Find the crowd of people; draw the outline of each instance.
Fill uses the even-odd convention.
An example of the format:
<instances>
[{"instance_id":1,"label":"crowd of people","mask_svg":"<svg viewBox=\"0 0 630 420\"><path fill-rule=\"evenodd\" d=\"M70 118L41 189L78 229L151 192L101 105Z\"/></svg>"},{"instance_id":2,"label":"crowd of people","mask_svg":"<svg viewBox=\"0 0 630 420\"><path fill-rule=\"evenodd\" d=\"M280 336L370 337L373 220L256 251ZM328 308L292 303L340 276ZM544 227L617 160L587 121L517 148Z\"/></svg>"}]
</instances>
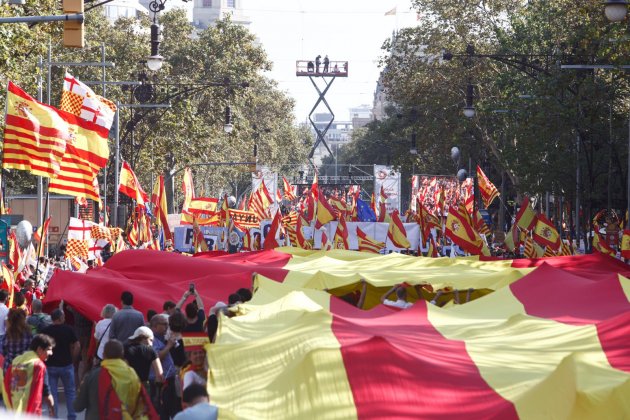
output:
<instances>
[{"instance_id":1,"label":"crowd of people","mask_svg":"<svg viewBox=\"0 0 630 420\"><path fill-rule=\"evenodd\" d=\"M63 388L68 419L76 418L78 412L85 411L85 419L121 418L176 419L217 419L218 407L211 405L207 389L208 369L205 344L214 342L221 313L231 317L235 306L251 299L253 293L247 288L240 289L228 297L228 303L218 302L206 313L203 300L192 283L177 302L168 300L163 303L161 312L149 310L146 315L134 308L134 295L128 291L122 292L119 304L112 303L104 305L99 322L91 322L79 312L63 302L48 313L44 313L41 298L34 290L45 290L45 283L39 286L33 277L25 281L23 290L14 291L12 305L7 290L0 290L0 360L2 364L4 404L7 410L55 417L59 408L59 386Z\"/></svg>"}]
</instances>

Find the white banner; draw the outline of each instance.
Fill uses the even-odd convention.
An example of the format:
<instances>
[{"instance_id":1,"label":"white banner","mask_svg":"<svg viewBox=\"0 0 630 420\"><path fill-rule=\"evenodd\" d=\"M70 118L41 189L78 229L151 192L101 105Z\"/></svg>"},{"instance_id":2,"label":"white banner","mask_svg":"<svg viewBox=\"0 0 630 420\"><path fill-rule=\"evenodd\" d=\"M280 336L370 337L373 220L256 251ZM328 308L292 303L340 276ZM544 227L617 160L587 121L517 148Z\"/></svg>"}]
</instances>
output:
<instances>
[{"instance_id":1,"label":"white banner","mask_svg":"<svg viewBox=\"0 0 630 420\"><path fill-rule=\"evenodd\" d=\"M346 222L348 230L348 236L349 248L352 250L358 250L358 241L356 231L357 226L366 234L376 240L386 243L385 251L400 251L401 249L394 246L387 237L389 223L365 222ZM322 231L325 231L327 236L332 244L334 237L338 222L334 221L326 224L321 229L314 231L314 248L321 249L321 245ZM420 229L418 223L403 223L412 250L417 250L420 239Z\"/></svg>"},{"instance_id":2,"label":"white banner","mask_svg":"<svg viewBox=\"0 0 630 420\"><path fill-rule=\"evenodd\" d=\"M227 240L227 228L212 226L199 226L202 232L208 246L209 250L224 250L226 245L220 240L222 239ZM174 248L179 251L184 252L194 252L193 245L193 226L178 226L174 228Z\"/></svg>"},{"instance_id":3,"label":"white banner","mask_svg":"<svg viewBox=\"0 0 630 420\"><path fill-rule=\"evenodd\" d=\"M378 202L380 192L382 187L387 197L386 204L386 209L388 214L392 214L393 210L397 210L400 212L400 187L401 176L400 172L395 171L392 166L374 165L374 194L377 201Z\"/></svg>"}]
</instances>

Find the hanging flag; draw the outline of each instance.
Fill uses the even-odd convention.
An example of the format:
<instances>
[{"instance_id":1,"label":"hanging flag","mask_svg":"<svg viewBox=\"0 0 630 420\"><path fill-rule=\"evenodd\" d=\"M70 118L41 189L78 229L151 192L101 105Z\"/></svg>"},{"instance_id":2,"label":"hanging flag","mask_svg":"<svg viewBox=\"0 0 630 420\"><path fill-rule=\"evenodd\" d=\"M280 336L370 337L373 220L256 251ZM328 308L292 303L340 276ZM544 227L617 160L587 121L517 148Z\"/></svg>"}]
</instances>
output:
<instances>
[{"instance_id":1,"label":"hanging flag","mask_svg":"<svg viewBox=\"0 0 630 420\"><path fill-rule=\"evenodd\" d=\"M109 130L112 126L116 111L116 107L113 102L101 96L94 93L92 89L80 81L66 71L63 87L60 106L60 109L75 115L83 119L103 127Z\"/></svg>"},{"instance_id":2,"label":"hanging flag","mask_svg":"<svg viewBox=\"0 0 630 420\"><path fill-rule=\"evenodd\" d=\"M406 236L407 235L406 230L399 216L398 210L394 210L391 214L389 224L387 236L389 238L393 245L399 248L409 248L412 246Z\"/></svg>"},{"instance_id":3,"label":"hanging flag","mask_svg":"<svg viewBox=\"0 0 630 420\"><path fill-rule=\"evenodd\" d=\"M621 256L625 259L630 259L630 230L627 229L623 230L623 231L621 243Z\"/></svg>"},{"instance_id":4,"label":"hanging flag","mask_svg":"<svg viewBox=\"0 0 630 420\"><path fill-rule=\"evenodd\" d=\"M85 136L86 130L80 125L82 121L74 116L37 101L9 81L6 102L6 118L5 123L2 167L9 169L25 170L39 176L50 177L57 175L60 169L60 164L66 149L67 142L72 141L79 135Z\"/></svg>"},{"instance_id":5,"label":"hanging flag","mask_svg":"<svg viewBox=\"0 0 630 420\"><path fill-rule=\"evenodd\" d=\"M283 175L282 179L283 179L284 194L284 198L289 201L293 201L297 198L294 192L293 188L290 184L288 180Z\"/></svg>"},{"instance_id":6,"label":"hanging flag","mask_svg":"<svg viewBox=\"0 0 630 420\"><path fill-rule=\"evenodd\" d=\"M252 228L260 226L260 221L258 217L254 212L231 209L229 209L229 216L231 220L237 228L243 231Z\"/></svg>"},{"instance_id":7,"label":"hanging flag","mask_svg":"<svg viewBox=\"0 0 630 420\"><path fill-rule=\"evenodd\" d=\"M140 245L141 244L140 239L140 233L138 221L136 217L132 216L133 220L131 224L131 227L127 235L127 239L129 243L132 247L136 247Z\"/></svg>"},{"instance_id":8,"label":"hanging flag","mask_svg":"<svg viewBox=\"0 0 630 420\"><path fill-rule=\"evenodd\" d=\"M445 234L457 245L465 251L475 255L480 253L482 246L482 240L473 228L472 223L464 205L460 203L459 207L451 206L446 221Z\"/></svg>"},{"instance_id":9,"label":"hanging flag","mask_svg":"<svg viewBox=\"0 0 630 420\"><path fill-rule=\"evenodd\" d=\"M441 231L442 227L439 218L428 211L424 205L418 201L418 205L419 211L417 218L419 224L422 232L422 240L426 242L427 239L431 237L431 229L435 228L437 231Z\"/></svg>"},{"instance_id":10,"label":"hanging flag","mask_svg":"<svg viewBox=\"0 0 630 420\"><path fill-rule=\"evenodd\" d=\"M151 202L153 206L153 211L156 218L156 224L163 229L165 240L173 240L168 223L168 214L164 178L161 174L156 180L151 197Z\"/></svg>"},{"instance_id":11,"label":"hanging flag","mask_svg":"<svg viewBox=\"0 0 630 420\"><path fill-rule=\"evenodd\" d=\"M304 226L308 226L308 222L301 216L299 216L296 228L296 238L298 246L303 249L312 249L313 245L311 241L307 240L304 235L303 228Z\"/></svg>"},{"instance_id":12,"label":"hanging flag","mask_svg":"<svg viewBox=\"0 0 630 420\"><path fill-rule=\"evenodd\" d=\"M305 207L303 212L302 215L309 224L314 220L315 216L315 214L316 202L315 202L312 194L309 194L306 198L305 203Z\"/></svg>"},{"instance_id":13,"label":"hanging flag","mask_svg":"<svg viewBox=\"0 0 630 420\"><path fill-rule=\"evenodd\" d=\"M477 174L478 186L485 208L489 207L493 200L499 196L499 192L495 186L487 177L480 167L477 164Z\"/></svg>"},{"instance_id":14,"label":"hanging flag","mask_svg":"<svg viewBox=\"0 0 630 420\"><path fill-rule=\"evenodd\" d=\"M378 241L372 238L365 233L357 226L356 231L358 242L358 250L364 252L378 253L387 245L383 242Z\"/></svg>"},{"instance_id":15,"label":"hanging flag","mask_svg":"<svg viewBox=\"0 0 630 420\"><path fill-rule=\"evenodd\" d=\"M118 190L132 199L136 201L137 205L144 208L146 204L149 201L147 193L141 187L135 174L127 162L123 161L120 173L120 178Z\"/></svg>"},{"instance_id":16,"label":"hanging flag","mask_svg":"<svg viewBox=\"0 0 630 420\"><path fill-rule=\"evenodd\" d=\"M561 245L561 240L559 234L551 222L542 213L536 216L536 223L532 233L533 239L541 245L551 248L553 251L557 251Z\"/></svg>"},{"instance_id":17,"label":"hanging flag","mask_svg":"<svg viewBox=\"0 0 630 420\"><path fill-rule=\"evenodd\" d=\"M610 246L601 235L597 230L595 230L592 245L593 243L593 249L603 254L608 255L612 257L616 257L616 251L612 248Z\"/></svg>"},{"instance_id":18,"label":"hanging flag","mask_svg":"<svg viewBox=\"0 0 630 420\"><path fill-rule=\"evenodd\" d=\"M318 175L316 169L315 171L313 181L311 187L310 195L313 197L313 202L316 203L318 198L319 191L318 186Z\"/></svg>"},{"instance_id":19,"label":"hanging flag","mask_svg":"<svg viewBox=\"0 0 630 420\"><path fill-rule=\"evenodd\" d=\"M374 192L372 192L371 197L370 203L370 207L376 216L377 213L377 210L375 196Z\"/></svg>"},{"instance_id":20,"label":"hanging flag","mask_svg":"<svg viewBox=\"0 0 630 420\"><path fill-rule=\"evenodd\" d=\"M46 244L51 216L49 216L45 221L43 225L38 228L34 235L35 240L39 243L38 252L38 257L45 257Z\"/></svg>"},{"instance_id":21,"label":"hanging flag","mask_svg":"<svg viewBox=\"0 0 630 420\"><path fill-rule=\"evenodd\" d=\"M363 222L376 222L377 217L369 206L362 200L357 198L355 201L357 213L357 220Z\"/></svg>"},{"instance_id":22,"label":"hanging flag","mask_svg":"<svg viewBox=\"0 0 630 420\"><path fill-rule=\"evenodd\" d=\"M530 201L529 197L525 196L516 217L515 222L518 226L525 231L529 231L533 229L536 223L536 214L530 205Z\"/></svg>"},{"instance_id":23,"label":"hanging flag","mask_svg":"<svg viewBox=\"0 0 630 420\"><path fill-rule=\"evenodd\" d=\"M319 193L317 196L317 206L316 217L315 230L320 228L327 223L335 220L335 212L326 199L323 193Z\"/></svg>"},{"instance_id":24,"label":"hanging flag","mask_svg":"<svg viewBox=\"0 0 630 420\"><path fill-rule=\"evenodd\" d=\"M337 227L335 233L333 241L333 245L335 249L345 249L345 250L349 249L348 230L345 219L339 219Z\"/></svg>"},{"instance_id":25,"label":"hanging flag","mask_svg":"<svg viewBox=\"0 0 630 420\"><path fill-rule=\"evenodd\" d=\"M378 222L389 222L386 207L387 196L385 193L383 185L381 185L381 187L379 195L379 205Z\"/></svg>"},{"instance_id":26,"label":"hanging flag","mask_svg":"<svg viewBox=\"0 0 630 420\"><path fill-rule=\"evenodd\" d=\"M280 231L281 223L281 217L280 210L276 211L269 230L266 237L263 245L263 249L267 250L271 250L280 246L276 237L277 237Z\"/></svg>"}]
</instances>

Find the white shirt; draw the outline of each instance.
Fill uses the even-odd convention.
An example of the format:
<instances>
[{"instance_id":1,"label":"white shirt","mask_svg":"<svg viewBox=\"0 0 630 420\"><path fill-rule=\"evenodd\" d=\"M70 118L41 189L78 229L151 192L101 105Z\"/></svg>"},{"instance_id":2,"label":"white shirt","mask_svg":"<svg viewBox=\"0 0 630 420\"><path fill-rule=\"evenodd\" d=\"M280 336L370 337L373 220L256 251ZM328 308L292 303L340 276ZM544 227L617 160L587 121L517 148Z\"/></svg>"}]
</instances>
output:
<instances>
[{"instance_id":1,"label":"white shirt","mask_svg":"<svg viewBox=\"0 0 630 420\"><path fill-rule=\"evenodd\" d=\"M406 300L399 299L395 301L390 300L386 298L383 302L383 304L388 306L395 307L403 309L406 309L412 306L413 306L413 304L405 301Z\"/></svg>"},{"instance_id":2,"label":"white shirt","mask_svg":"<svg viewBox=\"0 0 630 420\"><path fill-rule=\"evenodd\" d=\"M189 370L184 374L183 381L182 389L186 389L189 385L193 384L197 384L201 385L206 386L206 380L203 378L197 373L195 371Z\"/></svg>"},{"instance_id":3,"label":"white shirt","mask_svg":"<svg viewBox=\"0 0 630 420\"><path fill-rule=\"evenodd\" d=\"M9 310L7 306L3 303L1 303L0 306L0 335L4 336L6 333L6 321Z\"/></svg>"},{"instance_id":4,"label":"white shirt","mask_svg":"<svg viewBox=\"0 0 630 420\"><path fill-rule=\"evenodd\" d=\"M109 332L108 328L112 319L106 318L101 320L96 324L95 329L94 336L97 342L100 340L99 346L97 350L97 356L101 359L103 359L103 353L105 344L109 341L109 333L104 336L106 329L108 333Z\"/></svg>"},{"instance_id":5,"label":"white shirt","mask_svg":"<svg viewBox=\"0 0 630 420\"><path fill-rule=\"evenodd\" d=\"M182 411L177 414L174 418L174 420L214 420L218 418L218 408L215 406L208 403L199 403Z\"/></svg>"}]
</instances>

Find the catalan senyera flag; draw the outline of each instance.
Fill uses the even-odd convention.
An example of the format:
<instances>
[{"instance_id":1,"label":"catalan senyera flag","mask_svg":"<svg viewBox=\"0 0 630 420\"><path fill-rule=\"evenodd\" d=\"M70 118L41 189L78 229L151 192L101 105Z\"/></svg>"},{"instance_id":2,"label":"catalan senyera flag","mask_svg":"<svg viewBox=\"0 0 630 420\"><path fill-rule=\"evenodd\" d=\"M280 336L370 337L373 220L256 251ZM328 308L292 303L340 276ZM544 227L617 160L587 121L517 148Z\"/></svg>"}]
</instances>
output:
<instances>
[{"instance_id":1,"label":"catalan senyera flag","mask_svg":"<svg viewBox=\"0 0 630 420\"><path fill-rule=\"evenodd\" d=\"M364 232L357 226L356 231L358 242L358 250L364 252L378 253L387 245L383 242L378 241L373 238L369 236Z\"/></svg>"},{"instance_id":2,"label":"catalan senyera flag","mask_svg":"<svg viewBox=\"0 0 630 420\"><path fill-rule=\"evenodd\" d=\"M320 192L317 198L317 207L316 218L315 229L319 229L325 224L335 220L335 211L328 202L324 194Z\"/></svg>"},{"instance_id":3,"label":"catalan senyera flag","mask_svg":"<svg viewBox=\"0 0 630 420\"><path fill-rule=\"evenodd\" d=\"M284 228L289 239L289 244L285 244L285 246L297 247L298 245L297 240L297 236L296 227L292 225L286 224L283 221Z\"/></svg>"},{"instance_id":4,"label":"catalan senyera flag","mask_svg":"<svg viewBox=\"0 0 630 420\"><path fill-rule=\"evenodd\" d=\"M266 186L264 180L262 180L257 190L252 194L249 205L249 210L254 212L258 217L259 219L263 220L267 218L269 206L273 203L273 199Z\"/></svg>"},{"instance_id":5,"label":"catalan senyera flag","mask_svg":"<svg viewBox=\"0 0 630 420\"><path fill-rule=\"evenodd\" d=\"M149 200L147 193L143 190L135 174L127 162L123 161L119 177L119 183L118 190L132 199L136 201L137 206L145 207Z\"/></svg>"},{"instance_id":6,"label":"catalan senyera flag","mask_svg":"<svg viewBox=\"0 0 630 420\"><path fill-rule=\"evenodd\" d=\"M133 221L131 222L131 226L127 235L127 239L129 243L132 247L136 247L140 245L141 244L140 237L140 233L139 224L137 218L133 217Z\"/></svg>"},{"instance_id":7,"label":"catalan senyera flag","mask_svg":"<svg viewBox=\"0 0 630 420\"><path fill-rule=\"evenodd\" d=\"M495 186L487 177L481 168L477 164L477 171L478 187L485 207L488 208L495 198L499 197L499 192Z\"/></svg>"},{"instance_id":8,"label":"catalan senyera flag","mask_svg":"<svg viewBox=\"0 0 630 420\"><path fill-rule=\"evenodd\" d=\"M429 239L429 248L427 253L427 257L435 258L439 258L438 248L435 241L432 236Z\"/></svg>"},{"instance_id":9,"label":"catalan senyera flag","mask_svg":"<svg viewBox=\"0 0 630 420\"><path fill-rule=\"evenodd\" d=\"M594 249L603 254L608 255L614 257L616 256L616 252L605 240L599 232L595 230L592 244Z\"/></svg>"},{"instance_id":10,"label":"catalan senyera flag","mask_svg":"<svg viewBox=\"0 0 630 420\"><path fill-rule=\"evenodd\" d=\"M38 248L38 257L44 257L46 253L46 244L45 246L47 240L49 227L51 219L50 215L45 221L43 225L39 227L34 235L35 239L39 243Z\"/></svg>"},{"instance_id":11,"label":"catalan senyera flag","mask_svg":"<svg viewBox=\"0 0 630 420\"><path fill-rule=\"evenodd\" d=\"M623 231L621 243L621 253L622 257L626 259L630 259L630 230L627 229L623 230Z\"/></svg>"},{"instance_id":12,"label":"catalan senyera flag","mask_svg":"<svg viewBox=\"0 0 630 420\"><path fill-rule=\"evenodd\" d=\"M473 215L473 220L474 226L478 233L482 235L489 235L492 233L491 232L480 213L478 209Z\"/></svg>"},{"instance_id":13,"label":"catalan senyera flag","mask_svg":"<svg viewBox=\"0 0 630 420\"><path fill-rule=\"evenodd\" d=\"M348 229L345 219L339 218L337 226L333 240L333 245L334 249L340 249L349 250Z\"/></svg>"},{"instance_id":14,"label":"catalan senyera flag","mask_svg":"<svg viewBox=\"0 0 630 420\"><path fill-rule=\"evenodd\" d=\"M394 210L391 214L389 224L387 236L389 238L393 245L399 248L410 248L411 244L407 238L407 233L403 223L399 216L398 210Z\"/></svg>"},{"instance_id":15,"label":"catalan senyera flag","mask_svg":"<svg viewBox=\"0 0 630 420\"><path fill-rule=\"evenodd\" d=\"M229 217L236 227L242 230L246 230L252 228L260 226L260 221L257 215L253 212L241 210L229 209Z\"/></svg>"},{"instance_id":16,"label":"catalan senyera flag","mask_svg":"<svg viewBox=\"0 0 630 420\"><path fill-rule=\"evenodd\" d=\"M547 219L544 214L538 214L536 218L536 224L532 232L533 239L541 245L551 248L555 252L561 247L561 241L559 233L553 225L552 222Z\"/></svg>"},{"instance_id":17,"label":"catalan senyera flag","mask_svg":"<svg viewBox=\"0 0 630 420\"><path fill-rule=\"evenodd\" d=\"M168 213L164 180L163 175L160 175L156 180L151 197L151 201L156 219L157 225L163 229L165 240L173 240L168 221Z\"/></svg>"},{"instance_id":18,"label":"catalan senyera flag","mask_svg":"<svg viewBox=\"0 0 630 420\"><path fill-rule=\"evenodd\" d=\"M460 203L459 207L452 206L450 207L446 222L445 233L453 242L467 252L475 255L480 253L483 245L483 242L472 226L472 222L463 203Z\"/></svg>"},{"instance_id":19,"label":"catalan senyera flag","mask_svg":"<svg viewBox=\"0 0 630 420\"><path fill-rule=\"evenodd\" d=\"M76 141L78 137L92 136L92 125L72 115L45 104L38 102L13 83L9 81L7 91L6 116L4 136L2 168L24 170L40 176L52 177L58 174L60 170L60 164L67 147L67 143Z\"/></svg>"},{"instance_id":20,"label":"catalan senyera flag","mask_svg":"<svg viewBox=\"0 0 630 420\"><path fill-rule=\"evenodd\" d=\"M283 179L284 194L284 198L289 201L293 201L297 198L294 193L293 188L287 179L283 175L282 179Z\"/></svg>"},{"instance_id":21,"label":"catalan senyera flag","mask_svg":"<svg viewBox=\"0 0 630 420\"><path fill-rule=\"evenodd\" d=\"M534 227L536 223L536 214L530 205L530 201L529 197L525 196L522 202L519 210L516 217L515 222L522 230L527 231L531 231Z\"/></svg>"}]
</instances>

